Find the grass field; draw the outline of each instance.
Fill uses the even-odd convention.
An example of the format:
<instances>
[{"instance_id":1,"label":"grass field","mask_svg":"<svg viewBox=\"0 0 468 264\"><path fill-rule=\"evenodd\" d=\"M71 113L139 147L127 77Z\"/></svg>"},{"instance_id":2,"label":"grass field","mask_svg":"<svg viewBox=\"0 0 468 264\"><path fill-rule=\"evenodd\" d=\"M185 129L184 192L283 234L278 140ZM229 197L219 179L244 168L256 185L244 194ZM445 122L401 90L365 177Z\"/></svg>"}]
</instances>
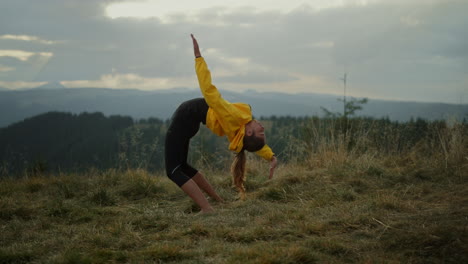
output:
<instances>
[{"instance_id":1,"label":"grass field","mask_svg":"<svg viewBox=\"0 0 468 264\"><path fill-rule=\"evenodd\" d=\"M4 179L0 181L0 263L468 263L468 161L465 152L461 153L460 159L455 163L436 155L427 156L415 151L399 156L381 156L374 154L353 155L336 151L325 151L310 156L306 162L281 164L273 180L267 181L268 164L251 157L247 182L248 198L244 201L238 200L227 171L204 171L206 176L226 200L224 204L214 204L217 213L206 215L198 214L198 209L178 187L162 175L152 175L144 171L114 171L31 177L18 180Z\"/></svg>"},{"instance_id":2,"label":"grass field","mask_svg":"<svg viewBox=\"0 0 468 264\"><path fill-rule=\"evenodd\" d=\"M436 130L405 151L395 151L391 144L397 145L398 133L391 133L395 138L386 138L384 144L370 143L368 130L363 129L352 137L323 137L313 134L308 142L292 142L288 163L279 164L274 180L267 180L268 164L249 155L246 200L240 200L232 187L228 169L214 170L207 162L197 165L227 202L214 205L216 212L208 215L199 214L199 208L174 184L163 175L151 174L144 170L91 170L80 174L67 173L51 175L44 173L25 175L21 179L0 178L0 263L205 263L468 263L468 137L465 126L454 125Z\"/></svg>"}]
</instances>

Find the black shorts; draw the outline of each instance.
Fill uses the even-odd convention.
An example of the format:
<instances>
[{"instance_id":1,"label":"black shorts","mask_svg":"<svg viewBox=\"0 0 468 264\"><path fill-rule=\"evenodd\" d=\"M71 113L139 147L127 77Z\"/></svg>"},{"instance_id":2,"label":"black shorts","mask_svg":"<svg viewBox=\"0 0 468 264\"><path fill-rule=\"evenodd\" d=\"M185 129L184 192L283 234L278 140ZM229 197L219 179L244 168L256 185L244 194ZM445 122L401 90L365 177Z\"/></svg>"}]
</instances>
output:
<instances>
[{"instance_id":1,"label":"black shorts","mask_svg":"<svg viewBox=\"0 0 468 264\"><path fill-rule=\"evenodd\" d=\"M206 117L208 109L208 106L206 102L203 98L197 98L185 102L180 105L172 116L171 123L167 131L165 142L165 157L166 173L168 177L180 187L199 172L187 163L187 159L189 147L190 139L197 134L201 123L206 124Z\"/></svg>"}]
</instances>

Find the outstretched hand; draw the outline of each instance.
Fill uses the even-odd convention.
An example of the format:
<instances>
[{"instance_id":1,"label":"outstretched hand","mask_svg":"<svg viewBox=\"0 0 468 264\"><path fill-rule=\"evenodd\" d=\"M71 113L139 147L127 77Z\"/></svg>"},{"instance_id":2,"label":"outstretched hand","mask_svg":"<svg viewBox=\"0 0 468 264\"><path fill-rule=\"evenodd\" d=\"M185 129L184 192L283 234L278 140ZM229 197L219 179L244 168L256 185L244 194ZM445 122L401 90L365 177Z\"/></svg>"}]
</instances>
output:
<instances>
[{"instance_id":1,"label":"outstretched hand","mask_svg":"<svg viewBox=\"0 0 468 264\"><path fill-rule=\"evenodd\" d=\"M201 52L200 54L199 46L197 41L193 35L192 33L191 36L193 42L194 54L196 58L201 57Z\"/></svg>"},{"instance_id":2,"label":"outstretched hand","mask_svg":"<svg viewBox=\"0 0 468 264\"><path fill-rule=\"evenodd\" d=\"M270 162L270 170L269 179L272 179L274 174L274 171L277 165L277 159L274 155L272 159Z\"/></svg>"}]
</instances>

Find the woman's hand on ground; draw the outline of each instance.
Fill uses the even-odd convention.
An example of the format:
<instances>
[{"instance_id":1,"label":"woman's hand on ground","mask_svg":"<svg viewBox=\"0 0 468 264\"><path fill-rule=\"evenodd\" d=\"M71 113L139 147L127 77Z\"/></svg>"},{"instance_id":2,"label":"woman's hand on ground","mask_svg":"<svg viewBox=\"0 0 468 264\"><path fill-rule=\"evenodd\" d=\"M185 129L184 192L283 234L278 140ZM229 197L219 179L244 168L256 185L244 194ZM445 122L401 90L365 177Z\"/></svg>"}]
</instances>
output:
<instances>
[{"instance_id":1,"label":"woman's hand on ground","mask_svg":"<svg viewBox=\"0 0 468 264\"><path fill-rule=\"evenodd\" d=\"M274 155L272 159L270 162L270 170L269 179L272 179L274 174L274 171L277 165L277 159Z\"/></svg>"}]
</instances>

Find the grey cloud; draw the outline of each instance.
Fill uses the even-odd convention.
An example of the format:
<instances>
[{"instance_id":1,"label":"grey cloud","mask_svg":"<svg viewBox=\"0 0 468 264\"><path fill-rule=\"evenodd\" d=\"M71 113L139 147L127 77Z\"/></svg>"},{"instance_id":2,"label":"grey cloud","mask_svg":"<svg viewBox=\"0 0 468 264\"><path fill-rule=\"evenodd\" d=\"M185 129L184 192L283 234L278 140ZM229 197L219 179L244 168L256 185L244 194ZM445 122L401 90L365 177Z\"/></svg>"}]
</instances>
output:
<instances>
[{"instance_id":1,"label":"grey cloud","mask_svg":"<svg viewBox=\"0 0 468 264\"><path fill-rule=\"evenodd\" d=\"M248 83L253 84L277 82L285 82L290 81L297 80L297 78L284 74L280 74L271 72L250 72L252 73L241 74L233 76L216 78L216 80L220 82L237 83Z\"/></svg>"},{"instance_id":2,"label":"grey cloud","mask_svg":"<svg viewBox=\"0 0 468 264\"><path fill-rule=\"evenodd\" d=\"M288 72L297 72L307 75L319 75L328 80L337 80L345 70L350 72L350 83L365 92L385 84L396 92L399 86L441 85L458 81L467 70L468 42L466 11L468 7L467 1L441 1L433 5L410 4L402 5L381 3L367 6L329 9L316 12L301 8L286 14L275 12L255 13L245 10L223 13L216 9L205 9L197 19L205 23L194 23L184 14L174 15L172 24L163 24L159 19L109 19L103 16L104 5L110 1L57 1L48 0L33 4L25 0L6 1L0 12L0 34L21 34L34 35L48 40L65 41L61 44L49 45L16 41L0 40L3 49L15 48L39 52L53 52L54 56L35 79L40 80L69 80L96 79L114 69L121 73L135 73L148 77L193 76L191 44L188 34L193 33L198 37L202 49L215 48L228 56L247 57L255 64L268 66L276 70L284 69L285 75L277 77L283 80L291 80ZM278 76L275 71L262 73L254 72L242 76L226 77L223 81L244 83L249 82L267 82L271 76ZM206 58L210 67L230 67L224 61L217 58ZM27 67L25 63L4 60L0 57L0 64L8 66ZM333 43L328 47L321 47L314 44L325 42ZM9 75L9 80L22 77ZM224 26L216 25L218 21L224 21ZM3 72L2 80L10 73ZM410 25L405 26L405 18Z\"/></svg>"},{"instance_id":3,"label":"grey cloud","mask_svg":"<svg viewBox=\"0 0 468 264\"><path fill-rule=\"evenodd\" d=\"M62 41L64 43L48 47L29 42L9 40L9 44L1 48L8 48L23 49L29 51L50 51L54 52L54 57L39 75L37 80L63 80L97 79L101 74L110 72L114 67L125 73L130 68L139 68L143 70L143 75L154 75L158 68L163 69L159 59L168 53L164 46L169 30L165 31L159 25L157 21L122 20L124 19L112 20L104 18L102 4L110 1L43 1L32 8L30 1L10 1L0 13L1 18L8 21L0 30L0 34L21 34L37 36L45 39ZM156 63L149 61L148 58L155 58ZM22 23L13 23L20 20Z\"/></svg>"},{"instance_id":4,"label":"grey cloud","mask_svg":"<svg viewBox=\"0 0 468 264\"><path fill-rule=\"evenodd\" d=\"M22 34L39 36L51 40L59 40L64 43L50 47L45 47L32 43L27 43L20 41L10 41L10 47L21 48L30 51L38 51L51 50L55 55L40 75L37 80L57 80L62 78L67 80L96 79L102 74L108 73L114 68L123 73L136 69L140 70L139 74L152 76L160 74L165 76L177 73L176 69L170 72L171 67L167 67L168 56L179 57L180 51L168 51L168 47L173 43L174 35L172 30L163 28L157 20L145 21L133 19L121 19L113 20L103 17L103 13L97 11L102 3L90 1L83 3L76 1L55 1L41 2L36 12L31 12L31 9L22 9L28 4L23 1L19 1L15 4L11 3L9 10L15 10L21 14L19 18L25 25L20 26L14 23L9 23L0 30L0 34ZM50 13L45 17L44 12ZM87 12L91 10L95 12Z\"/></svg>"}]
</instances>

